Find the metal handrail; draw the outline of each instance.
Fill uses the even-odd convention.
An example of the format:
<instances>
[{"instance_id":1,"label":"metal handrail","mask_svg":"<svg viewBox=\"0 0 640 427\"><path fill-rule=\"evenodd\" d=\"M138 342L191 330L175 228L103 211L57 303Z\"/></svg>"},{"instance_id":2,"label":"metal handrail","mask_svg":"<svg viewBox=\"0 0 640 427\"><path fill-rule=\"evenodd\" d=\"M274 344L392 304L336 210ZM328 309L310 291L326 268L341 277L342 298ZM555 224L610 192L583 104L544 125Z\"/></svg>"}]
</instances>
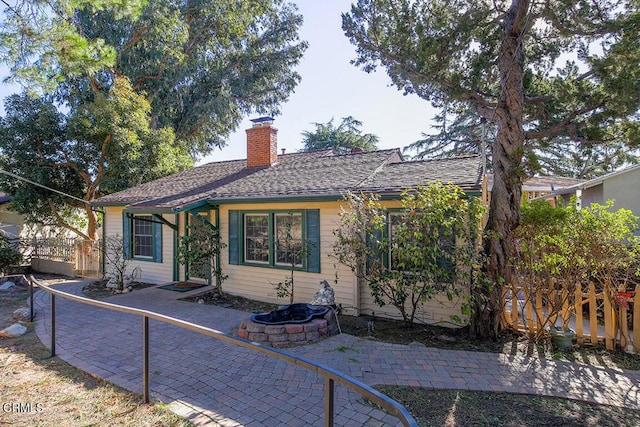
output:
<instances>
[{"instance_id":1,"label":"metal handrail","mask_svg":"<svg viewBox=\"0 0 640 427\"><path fill-rule=\"evenodd\" d=\"M418 427L417 423L405 407L396 401L367 385L332 368L316 363L309 359L291 354L281 350L267 346L238 337L232 336L217 330L150 311L99 301L60 291L40 282L31 275L31 283L36 283L38 287L51 294L51 357L55 356L55 295L65 298L90 305L120 312L142 316L143 320L143 399L144 403L149 403L149 318L173 325L230 343L244 348L262 353L315 372L325 378L324 406L325 420L325 426L334 426L334 389L336 381L344 386L353 390L381 407L401 421L404 426L411 427ZM31 301L33 307L33 297Z\"/></svg>"}]
</instances>

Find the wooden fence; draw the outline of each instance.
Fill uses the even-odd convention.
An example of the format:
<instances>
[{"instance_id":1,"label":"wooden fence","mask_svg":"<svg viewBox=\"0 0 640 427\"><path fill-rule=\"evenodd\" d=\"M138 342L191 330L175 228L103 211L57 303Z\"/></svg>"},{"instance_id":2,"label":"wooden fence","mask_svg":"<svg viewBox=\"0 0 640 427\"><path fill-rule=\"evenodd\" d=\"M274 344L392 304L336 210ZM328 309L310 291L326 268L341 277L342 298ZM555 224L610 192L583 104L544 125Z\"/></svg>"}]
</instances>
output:
<instances>
[{"instance_id":1,"label":"wooden fence","mask_svg":"<svg viewBox=\"0 0 640 427\"><path fill-rule=\"evenodd\" d=\"M74 264L74 274L81 276L85 276L98 277L101 273L101 255L100 257L101 245L100 240L93 241L89 240L69 238L34 238L28 243L31 248L31 258L36 258L56 261L69 262Z\"/></svg>"},{"instance_id":2,"label":"wooden fence","mask_svg":"<svg viewBox=\"0 0 640 427\"><path fill-rule=\"evenodd\" d=\"M575 330L578 344L589 343L593 344L604 343L607 349L611 350L617 347L624 349L631 349L635 352L640 352L640 284L632 291L621 288L617 290L609 286L596 290L596 286L591 282L585 289L578 282L572 290L560 290L556 287L512 285L506 288L504 298L505 304L504 323L513 329L532 335L538 335L566 319L570 327Z\"/></svg>"}]
</instances>

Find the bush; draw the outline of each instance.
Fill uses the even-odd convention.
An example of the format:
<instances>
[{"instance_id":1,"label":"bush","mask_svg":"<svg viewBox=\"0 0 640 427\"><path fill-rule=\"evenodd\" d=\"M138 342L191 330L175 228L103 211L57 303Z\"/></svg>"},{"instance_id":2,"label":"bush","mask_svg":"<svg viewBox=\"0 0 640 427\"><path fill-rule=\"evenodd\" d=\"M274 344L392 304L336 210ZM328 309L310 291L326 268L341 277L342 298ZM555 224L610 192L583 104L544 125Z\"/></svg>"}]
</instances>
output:
<instances>
[{"instance_id":1,"label":"bush","mask_svg":"<svg viewBox=\"0 0 640 427\"><path fill-rule=\"evenodd\" d=\"M0 239L0 271L5 272L10 267L19 265L22 261L22 256L20 252L16 249L10 246L8 242L4 239Z\"/></svg>"},{"instance_id":2,"label":"bush","mask_svg":"<svg viewBox=\"0 0 640 427\"><path fill-rule=\"evenodd\" d=\"M388 303L397 308L406 323L411 324L420 305L440 292L450 298L467 293L475 257L480 218L483 212L482 206L476 198L468 198L460 188L454 185L437 182L405 191L401 196L399 209L387 210L373 194L348 194L345 198L348 208L342 210L340 227L333 232L337 237L333 250L339 262L351 268L358 278L366 282L376 303L381 307ZM463 307L463 314L469 314L466 303ZM452 320L459 322L461 317L457 316Z\"/></svg>"},{"instance_id":3,"label":"bush","mask_svg":"<svg viewBox=\"0 0 640 427\"><path fill-rule=\"evenodd\" d=\"M634 235L638 218L630 211L625 209L613 210L614 205L611 201L604 205L594 204L579 210L573 204L568 207L552 207L547 201L536 201L523 205L521 224L514 232L514 256L513 263L516 273L516 283L511 284L512 298L525 298L525 302L535 303L537 321L533 330L528 330L529 336L534 339L545 338L549 329L555 325L558 315L562 318L565 330L576 307L575 294L578 283L584 290L593 282L598 293L603 292L608 296L631 285L631 281L639 276L640 256L640 240ZM543 296L544 302L535 300ZM540 307L545 307L547 312L541 311Z\"/></svg>"}]
</instances>

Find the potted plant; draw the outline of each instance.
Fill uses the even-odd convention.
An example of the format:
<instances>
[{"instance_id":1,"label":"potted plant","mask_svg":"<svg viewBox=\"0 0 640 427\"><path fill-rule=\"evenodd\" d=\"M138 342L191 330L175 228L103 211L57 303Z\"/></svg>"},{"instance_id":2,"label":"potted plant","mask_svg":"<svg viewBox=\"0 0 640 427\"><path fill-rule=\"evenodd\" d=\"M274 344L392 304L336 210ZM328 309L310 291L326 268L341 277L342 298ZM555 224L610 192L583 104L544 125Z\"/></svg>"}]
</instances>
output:
<instances>
[{"instance_id":1,"label":"potted plant","mask_svg":"<svg viewBox=\"0 0 640 427\"><path fill-rule=\"evenodd\" d=\"M574 330L567 327L561 326L553 326L550 331L552 342L555 348L561 351L569 349L573 344L574 339L576 338L576 334Z\"/></svg>"}]
</instances>

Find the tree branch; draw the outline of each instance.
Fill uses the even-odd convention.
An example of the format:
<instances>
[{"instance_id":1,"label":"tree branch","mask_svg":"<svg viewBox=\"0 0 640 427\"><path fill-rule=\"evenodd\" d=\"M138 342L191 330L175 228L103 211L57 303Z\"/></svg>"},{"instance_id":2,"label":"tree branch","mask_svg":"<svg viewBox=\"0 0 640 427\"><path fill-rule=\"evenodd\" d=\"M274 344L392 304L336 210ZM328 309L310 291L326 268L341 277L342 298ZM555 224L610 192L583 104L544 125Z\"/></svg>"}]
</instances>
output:
<instances>
[{"instance_id":1,"label":"tree branch","mask_svg":"<svg viewBox=\"0 0 640 427\"><path fill-rule=\"evenodd\" d=\"M70 231L87 240L93 240L89 236L78 229L66 223L63 218L59 214L55 205L52 200L48 199L47 201L49 205L51 212L55 219L56 225L57 225Z\"/></svg>"}]
</instances>

